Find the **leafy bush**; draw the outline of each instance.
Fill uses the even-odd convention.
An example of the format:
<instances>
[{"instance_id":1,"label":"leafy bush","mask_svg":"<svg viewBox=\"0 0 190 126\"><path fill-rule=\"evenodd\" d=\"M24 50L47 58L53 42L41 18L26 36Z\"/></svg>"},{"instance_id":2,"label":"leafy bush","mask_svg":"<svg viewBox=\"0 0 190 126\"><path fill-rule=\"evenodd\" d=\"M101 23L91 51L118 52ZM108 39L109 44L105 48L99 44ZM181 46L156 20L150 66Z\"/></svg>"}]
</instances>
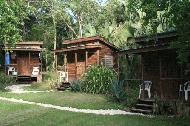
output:
<instances>
[{"instance_id":1,"label":"leafy bush","mask_svg":"<svg viewBox=\"0 0 190 126\"><path fill-rule=\"evenodd\" d=\"M82 91L83 84L82 81L78 80L75 80L71 82L71 91L78 92Z\"/></svg>"},{"instance_id":2,"label":"leafy bush","mask_svg":"<svg viewBox=\"0 0 190 126\"><path fill-rule=\"evenodd\" d=\"M127 94L125 89L124 88L124 84L123 86L124 82L123 84L124 81L122 81L114 80L112 84L112 92L113 98L120 102L122 102L126 103L127 101Z\"/></svg>"},{"instance_id":3,"label":"leafy bush","mask_svg":"<svg viewBox=\"0 0 190 126\"><path fill-rule=\"evenodd\" d=\"M116 72L113 70L104 66L93 66L88 69L86 75L85 73L83 77L82 78L82 84L83 82L82 89L83 91L88 93L99 94L109 94L111 91L111 86L114 79L115 81L116 77Z\"/></svg>"},{"instance_id":4,"label":"leafy bush","mask_svg":"<svg viewBox=\"0 0 190 126\"><path fill-rule=\"evenodd\" d=\"M58 74L55 72L44 72L43 75L42 82L40 83L36 83L36 85L35 86L39 88L40 87L43 89L53 89L59 86L58 79Z\"/></svg>"},{"instance_id":5,"label":"leafy bush","mask_svg":"<svg viewBox=\"0 0 190 126\"><path fill-rule=\"evenodd\" d=\"M59 84L56 80L52 79L48 79L46 82L48 83L50 88L53 89L57 88L58 86L59 88Z\"/></svg>"},{"instance_id":6,"label":"leafy bush","mask_svg":"<svg viewBox=\"0 0 190 126\"><path fill-rule=\"evenodd\" d=\"M183 100L177 99L179 100L161 100L160 98L156 98L156 101L154 105L153 110L154 114L165 115L172 115L185 116L189 116L190 112L190 110L188 104L184 104Z\"/></svg>"},{"instance_id":7,"label":"leafy bush","mask_svg":"<svg viewBox=\"0 0 190 126\"><path fill-rule=\"evenodd\" d=\"M5 87L11 85L15 83L17 81L15 79L11 77L6 75L5 73L1 72L0 73L0 90L5 90Z\"/></svg>"},{"instance_id":8,"label":"leafy bush","mask_svg":"<svg viewBox=\"0 0 190 126\"><path fill-rule=\"evenodd\" d=\"M127 106L130 107L134 107L137 102L139 91L139 85L141 82L135 80L133 81L123 81L126 83L124 85L127 92L128 99L127 100Z\"/></svg>"}]
</instances>

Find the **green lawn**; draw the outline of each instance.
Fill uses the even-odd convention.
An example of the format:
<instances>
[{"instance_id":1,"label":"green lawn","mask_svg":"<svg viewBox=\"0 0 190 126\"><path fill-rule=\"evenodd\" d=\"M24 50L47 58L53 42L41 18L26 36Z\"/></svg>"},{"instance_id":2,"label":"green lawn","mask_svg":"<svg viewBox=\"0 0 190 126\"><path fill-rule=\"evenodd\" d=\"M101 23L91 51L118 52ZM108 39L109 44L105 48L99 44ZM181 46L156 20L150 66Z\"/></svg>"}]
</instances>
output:
<instances>
[{"instance_id":1,"label":"green lawn","mask_svg":"<svg viewBox=\"0 0 190 126\"><path fill-rule=\"evenodd\" d=\"M26 100L28 101L45 103L50 104L58 105L68 107L82 108L97 109L121 109L125 107L117 103L109 101L107 97L102 95L97 95L81 93L76 93L68 91L63 92L59 92L55 91L56 92L50 92L36 93L32 93L16 94L4 92L0 93L0 96L3 97L13 98Z\"/></svg>"},{"instance_id":2,"label":"green lawn","mask_svg":"<svg viewBox=\"0 0 190 126\"><path fill-rule=\"evenodd\" d=\"M139 116L118 115L116 116L109 116L90 114L76 113L64 111L60 111L58 110L40 107L33 105L20 104L8 102L1 101L0 104L0 125L4 125L25 126L58 126L56 125L65 126L189 126L190 122L190 120L186 118L182 119L183 118L171 118L157 117L151 118Z\"/></svg>"},{"instance_id":3,"label":"green lawn","mask_svg":"<svg viewBox=\"0 0 190 126\"><path fill-rule=\"evenodd\" d=\"M58 126L56 125L65 126L123 126L189 126L190 122L190 118L170 118L161 116L152 118L140 116L118 115L113 116L107 115L106 116L102 115L88 114L57 110L56 109L40 107L35 105L22 104L10 102L2 101L0 99L0 125L29 126ZM38 102L50 104L63 106L64 107L71 107L87 109L121 109L126 108L118 103L110 101L107 97L103 95L99 95L80 93L76 93L68 91L61 92L53 91L55 92L39 93L33 93L17 94L5 92L0 92L0 96L3 97L21 99L34 102ZM27 89L34 90L46 90L46 87L35 85Z\"/></svg>"}]
</instances>

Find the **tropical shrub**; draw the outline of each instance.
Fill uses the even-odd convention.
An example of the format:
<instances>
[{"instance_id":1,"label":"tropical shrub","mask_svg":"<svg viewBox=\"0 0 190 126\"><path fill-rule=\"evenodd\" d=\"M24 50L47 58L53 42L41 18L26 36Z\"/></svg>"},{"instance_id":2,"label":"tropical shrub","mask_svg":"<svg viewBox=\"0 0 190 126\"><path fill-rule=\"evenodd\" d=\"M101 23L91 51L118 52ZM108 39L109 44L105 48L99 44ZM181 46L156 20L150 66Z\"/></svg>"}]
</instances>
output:
<instances>
[{"instance_id":1,"label":"tropical shrub","mask_svg":"<svg viewBox=\"0 0 190 126\"><path fill-rule=\"evenodd\" d=\"M154 104L153 110L154 114L163 115L172 115L185 116L189 116L190 114L190 109L188 105L189 104L184 104L184 101L179 99L177 100L161 100L160 98L156 98L155 97L156 101Z\"/></svg>"},{"instance_id":2,"label":"tropical shrub","mask_svg":"<svg viewBox=\"0 0 190 126\"><path fill-rule=\"evenodd\" d=\"M83 84L82 81L78 80L75 80L71 82L71 91L78 92L82 91Z\"/></svg>"},{"instance_id":3,"label":"tropical shrub","mask_svg":"<svg viewBox=\"0 0 190 126\"><path fill-rule=\"evenodd\" d=\"M15 79L11 77L6 75L5 73L1 72L0 73L0 90L5 90L5 87L15 83L17 81Z\"/></svg>"},{"instance_id":4,"label":"tropical shrub","mask_svg":"<svg viewBox=\"0 0 190 126\"><path fill-rule=\"evenodd\" d=\"M124 81L122 81L114 80L112 84L112 94L113 98L120 102L128 103L127 102L127 93L125 89L124 88Z\"/></svg>"},{"instance_id":5,"label":"tropical shrub","mask_svg":"<svg viewBox=\"0 0 190 126\"><path fill-rule=\"evenodd\" d=\"M43 79L42 77L43 82L40 84L45 86L46 84L48 88L51 89L57 88L59 86L58 79L58 73L54 72L45 72L47 73L43 73Z\"/></svg>"},{"instance_id":6,"label":"tropical shrub","mask_svg":"<svg viewBox=\"0 0 190 126\"><path fill-rule=\"evenodd\" d=\"M91 66L87 71L82 78L82 84L83 82L82 89L83 91L88 93L99 94L110 94L111 90L111 86L113 82L116 78L116 72L112 69L108 68L104 66Z\"/></svg>"},{"instance_id":7,"label":"tropical shrub","mask_svg":"<svg viewBox=\"0 0 190 126\"><path fill-rule=\"evenodd\" d=\"M133 81L125 81L125 88L127 92L128 99L127 100L127 106L130 107L134 107L137 102L139 91L139 85L141 82L135 80Z\"/></svg>"}]
</instances>

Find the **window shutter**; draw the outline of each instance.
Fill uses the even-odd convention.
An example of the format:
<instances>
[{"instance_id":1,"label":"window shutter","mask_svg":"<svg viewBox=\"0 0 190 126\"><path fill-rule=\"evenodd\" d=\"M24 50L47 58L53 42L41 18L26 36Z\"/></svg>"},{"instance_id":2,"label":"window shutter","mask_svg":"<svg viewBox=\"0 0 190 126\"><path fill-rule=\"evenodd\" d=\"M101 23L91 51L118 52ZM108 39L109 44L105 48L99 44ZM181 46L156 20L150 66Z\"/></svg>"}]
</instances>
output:
<instances>
[{"instance_id":1,"label":"window shutter","mask_svg":"<svg viewBox=\"0 0 190 126\"><path fill-rule=\"evenodd\" d=\"M103 59L101 60L103 60L103 64L108 67L111 68L113 68L113 56L105 55Z\"/></svg>"}]
</instances>

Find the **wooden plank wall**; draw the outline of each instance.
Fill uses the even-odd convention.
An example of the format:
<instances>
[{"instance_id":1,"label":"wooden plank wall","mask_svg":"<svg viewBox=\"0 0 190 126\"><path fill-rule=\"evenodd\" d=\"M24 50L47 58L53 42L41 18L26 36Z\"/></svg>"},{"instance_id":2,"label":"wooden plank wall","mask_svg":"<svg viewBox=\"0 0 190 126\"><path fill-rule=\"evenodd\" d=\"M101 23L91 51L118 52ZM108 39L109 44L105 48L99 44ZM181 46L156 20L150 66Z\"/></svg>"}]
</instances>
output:
<instances>
[{"instance_id":1,"label":"wooden plank wall","mask_svg":"<svg viewBox=\"0 0 190 126\"><path fill-rule=\"evenodd\" d=\"M144 81L149 80L147 81L152 81L153 85L152 84L151 90L152 94L156 95L154 94L160 95L160 91L159 84L160 77L159 62L159 55L156 53L150 53L146 54L142 54L142 58L143 70L143 78L142 78ZM147 96L145 93L145 97Z\"/></svg>"},{"instance_id":2,"label":"wooden plank wall","mask_svg":"<svg viewBox=\"0 0 190 126\"><path fill-rule=\"evenodd\" d=\"M75 68L76 70L75 59L75 54L74 53L76 52L68 52L67 55L67 68L68 72L69 80L75 80L76 78L76 73Z\"/></svg>"},{"instance_id":3,"label":"wooden plank wall","mask_svg":"<svg viewBox=\"0 0 190 126\"><path fill-rule=\"evenodd\" d=\"M158 52L146 53L142 54L143 72L143 80L149 80L153 82L153 84L151 88L151 91L154 96L158 96L163 99L174 99L178 98L179 90L179 85L183 83L184 83L182 74L183 72L180 65L178 64L177 63L176 55L175 52L169 51L161 51L163 52Z\"/></svg>"},{"instance_id":4,"label":"wooden plank wall","mask_svg":"<svg viewBox=\"0 0 190 126\"><path fill-rule=\"evenodd\" d=\"M69 81L75 80L76 79L80 79L80 78L85 72L89 66L97 64L99 65L101 61L101 58L104 58L105 55L108 55L113 56L114 60L114 68L118 69L117 55L111 48L103 44L101 44L101 48L88 49L80 50L73 51L67 52L67 58L68 62L67 65L69 77ZM82 60L80 60L81 55L81 53L83 57L84 56ZM86 57L87 55L88 59L86 61ZM91 43L90 41L89 43ZM77 57L77 61L76 59Z\"/></svg>"},{"instance_id":5,"label":"wooden plank wall","mask_svg":"<svg viewBox=\"0 0 190 126\"><path fill-rule=\"evenodd\" d=\"M105 55L108 55L113 56L113 66L116 71L119 71L118 68L119 70L118 65L119 65L118 62L118 54L110 48L107 46L103 44L102 45L102 49L100 51L100 61L101 63L101 59L104 58Z\"/></svg>"},{"instance_id":6,"label":"wooden plank wall","mask_svg":"<svg viewBox=\"0 0 190 126\"><path fill-rule=\"evenodd\" d=\"M98 56L97 54L98 50L88 50L88 65L86 66L89 66L97 64Z\"/></svg>"},{"instance_id":7,"label":"wooden plank wall","mask_svg":"<svg viewBox=\"0 0 190 126\"><path fill-rule=\"evenodd\" d=\"M88 66L95 65L93 64L97 64L97 50L92 49L90 50L75 51L71 52L67 53L68 61L67 66L69 77L69 81L74 81L72 80L80 79L80 78L85 72L86 69L87 71ZM75 52L77 53L77 63L75 63L75 59L74 61L75 56ZM87 51L88 58L86 61L86 52ZM82 54L83 58L81 59L80 60ZM70 59L71 58L73 59ZM71 61L73 62L70 62Z\"/></svg>"},{"instance_id":8,"label":"wooden plank wall","mask_svg":"<svg viewBox=\"0 0 190 126\"><path fill-rule=\"evenodd\" d=\"M16 53L16 57L15 58L17 59L11 59L11 62L10 66L14 66L19 75L24 75L31 76L33 68L34 67L40 67L40 63L41 65L39 58L38 52L35 53L38 53L34 56L31 56L29 59L29 52L24 52L22 51L18 52L18 51L14 53Z\"/></svg>"}]
</instances>

